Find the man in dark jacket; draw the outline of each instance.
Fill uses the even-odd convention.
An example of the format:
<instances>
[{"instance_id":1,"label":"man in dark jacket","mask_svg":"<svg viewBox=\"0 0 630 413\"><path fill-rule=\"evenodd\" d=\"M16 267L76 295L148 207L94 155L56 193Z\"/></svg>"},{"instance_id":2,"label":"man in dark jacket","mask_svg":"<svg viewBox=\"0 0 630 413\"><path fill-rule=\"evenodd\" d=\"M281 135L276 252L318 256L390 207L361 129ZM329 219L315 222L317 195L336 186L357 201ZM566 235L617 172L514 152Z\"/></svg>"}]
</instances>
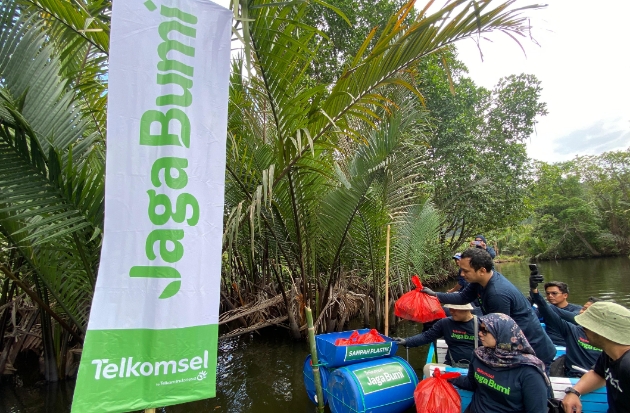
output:
<instances>
[{"instance_id":1,"label":"man in dark jacket","mask_svg":"<svg viewBox=\"0 0 630 413\"><path fill-rule=\"evenodd\" d=\"M569 287L566 283L558 281L552 281L544 284L545 294L547 301L551 306L549 306L550 310L555 311L557 315L560 315L558 309L568 311L577 315L583 307L568 302ZM555 328L555 324L551 325L546 322L546 331L554 344L558 346L567 346L564 338L560 331ZM544 317L538 311L538 315L543 317L544 322Z\"/></svg>"},{"instance_id":2,"label":"man in dark jacket","mask_svg":"<svg viewBox=\"0 0 630 413\"><path fill-rule=\"evenodd\" d=\"M539 293L537 287L537 283L539 275L532 275L530 278L530 294L534 302L545 319L547 326L547 331L551 328L566 339L566 356L564 364L564 377L580 377L584 374L584 370L589 370L595 363L601 354L602 350L592 345L585 332L582 326L573 324L562 319L542 297Z\"/></svg>"},{"instance_id":3,"label":"man in dark jacket","mask_svg":"<svg viewBox=\"0 0 630 413\"><path fill-rule=\"evenodd\" d=\"M508 280L501 274L493 270L492 258L485 249L470 248L462 253L460 264L463 276L470 284L458 293L436 293L425 287L422 291L428 294L436 296L441 303L456 304L462 304L469 303L476 299L479 301L483 314L500 313L509 315L519 326L535 352L537 357L549 366L556 353L555 347L543 329L529 302L521 292Z\"/></svg>"}]
</instances>

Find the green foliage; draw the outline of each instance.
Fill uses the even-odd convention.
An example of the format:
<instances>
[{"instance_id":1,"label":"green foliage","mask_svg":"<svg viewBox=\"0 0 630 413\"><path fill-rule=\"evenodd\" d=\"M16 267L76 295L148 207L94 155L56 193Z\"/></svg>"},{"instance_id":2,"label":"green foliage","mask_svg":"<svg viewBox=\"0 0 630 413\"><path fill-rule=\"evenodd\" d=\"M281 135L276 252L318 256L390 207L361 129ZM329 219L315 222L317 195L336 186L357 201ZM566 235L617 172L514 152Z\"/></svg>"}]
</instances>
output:
<instances>
[{"instance_id":1,"label":"green foliage","mask_svg":"<svg viewBox=\"0 0 630 413\"><path fill-rule=\"evenodd\" d=\"M513 238L510 248L524 255L542 258L563 258L626 254L630 253L630 222L628 190L630 186L630 152L626 150L604 153L597 156L576 157L573 161L551 164L540 162L535 163L533 172L534 180L531 185L527 202L531 206L532 214L528 222L520 227L521 235ZM509 239L511 230L506 230L497 235L498 239Z\"/></svg>"},{"instance_id":2,"label":"green foliage","mask_svg":"<svg viewBox=\"0 0 630 413\"><path fill-rule=\"evenodd\" d=\"M310 285L317 285L321 307L334 302L331 291L346 282L344 276L351 269L372 285L377 296L382 286L386 223L393 224L393 266L399 274L428 271L435 263L433 248L439 248L436 234L450 195L437 192L435 208L429 200L433 183L426 178L432 168L450 169L454 163L440 166L440 155L446 160L448 146L436 141L444 139L454 145L458 138L465 147L463 170L481 159L473 153L491 144L494 152L481 160L488 164L453 180L436 184L440 189L476 180L481 183L473 196L457 201L459 209L445 212L450 219L462 212L464 203L492 195L487 180L515 164L498 159L500 150L517 160L520 142L541 108L534 105L537 95L535 79L521 77L510 79L493 92L484 91L461 79L464 102L454 101L453 117L436 113L437 134L429 136L427 111L420 105L431 84L419 83L414 76L420 60L445 53L455 41L499 30L516 37L525 36L529 24L523 13L541 6L512 7L514 2L451 0L434 13L416 12L412 3L378 1L373 11L369 2L337 3L348 14L356 30L349 34L323 1L278 2L271 0L235 0L234 34L243 41L243 55L234 60L230 88L225 206L225 286L249 290L253 285L264 291L272 281L272 273L281 284L295 283L302 290L302 305L313 299ZM22 0L3 2L0 11L0 241L18 255L14 272L77 331L85 330L98 265L103 225L103 198L107 72L111 2L99 0ZM449 82L441 82L434 96L450 96ZM520 180L499 186L499 192L519 188ZM449 131L451 126L465 132L465 138ZM518 118L510 118L510 110L525 114ZM312 20L321 10L325 20ZM529 102L523 109L519 98ZM495 220L480 227L502 222Z\"/></svg>"},{"instance_id":3,"label":"green foliage","mask_svg":"<svg viewBox=\"0 0 630 413\"><path fill-rule=\"evenodd\" d=\"M54 299L60 313L64 313L78 329L84 330L87 324L88 308L86 304L91 300L99 254L99 246L103 215L103 164L94 169L94 154L99 151L97 135L87 132L87 122L80 117L80 108L75 105L73 92L66 88L67 81L58 75L61 65L40 26L24 20L16 8L6 9L2 19L7 30L0 43L0 72L2 79L0 90L0 158L0 233L16 249L29 264L27 271L32 271Z\"/></svg>"},{"instance_id":4,"label":"green foliage","mask_svg":"<svg viewBox=\"0 0 630 413\"><path fill-rule=\"evenodd\" d=\"M528 182L528 160L525 148L525 141L532 133L537 117L546 114L546 105L540 101L541 83L532 75L513 75L501 80L492 91L476 86L472 80L465 76L466 68L461 62L456 61L455 50L451 49L422 63L419 68L419 78L424 86L422 90L435 125L435 132L431 135L423 177L433 185L435 206L445 214L445 225L441 233L441 239L453 251L476 234L509 226L527 216L527 205L523 202ZM450 67L452 77L447 76L444 66Z\"/></svg>"},{"instance_id":5,"label":"green foliage","mask_svg":"<svg viewBox=\"0 0 630 413\"><path fill-rule=\"evenodd\" d=\"M344 67L359 50L367 37L374 31L370 46L378 39L389 18L397 12L407 1L404 0L328 0L328 4L334 6L335 10L325 6L316 4L309 10L306 20L309 24L319 29L322 33L316 56L309 71L314 80L320 83L332 83L342 72ZM415 9L410 12L410 18L414 17Z\"/></svg>"}]
</instances>

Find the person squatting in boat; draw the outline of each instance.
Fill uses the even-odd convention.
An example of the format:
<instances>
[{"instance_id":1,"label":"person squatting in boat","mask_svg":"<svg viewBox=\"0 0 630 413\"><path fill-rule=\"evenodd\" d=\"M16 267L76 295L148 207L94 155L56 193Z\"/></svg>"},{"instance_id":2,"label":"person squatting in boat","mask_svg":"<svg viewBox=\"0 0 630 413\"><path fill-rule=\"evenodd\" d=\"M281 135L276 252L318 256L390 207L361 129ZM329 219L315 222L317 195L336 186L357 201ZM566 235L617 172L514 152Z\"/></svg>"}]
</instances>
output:
<instances>
[{"instance_id":1,"label":"person squatting in boat","mask_svg":"<svg viewBox=\"0 0 630 413\"><path fill-rule=\"evenodd\" d=\"M547 396L550 390L550 384L545 372L545 363L536 357L533 349L520 328L512 318L504 314L492 313L480 317L479 337L483 346L476 349L467 374L448 381L460 388L473 392L472 400L464 413L501 413L512 412L547 413Z\"/></svg>"},{"instance_id":2,"label":"person squatting in boat","mask_svg":"<svg viewBox=\"0 0 630 413\"><path fill-rule=\"evenodd\" d=\"M428 329L420 334L406 338L392 337L398 344L407 347L416 347L428 344L442 337L448 346L448 350L445 361L445 364L457 367L465 367L466 368L473 356L473 351L477 347L475 325L478 321L472 313L473 307L471 304L447 304L443 307L450 309L451 316L439 320Z\"/></svg>"}]
</instances>

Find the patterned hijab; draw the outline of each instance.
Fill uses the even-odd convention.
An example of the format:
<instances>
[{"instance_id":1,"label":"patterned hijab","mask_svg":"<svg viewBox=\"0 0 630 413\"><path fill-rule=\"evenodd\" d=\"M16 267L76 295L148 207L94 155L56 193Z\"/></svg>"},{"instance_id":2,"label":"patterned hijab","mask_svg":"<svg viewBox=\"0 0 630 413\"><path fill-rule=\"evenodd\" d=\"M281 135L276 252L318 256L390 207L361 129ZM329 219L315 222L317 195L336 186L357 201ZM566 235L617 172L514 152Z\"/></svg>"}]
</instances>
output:
<instances>
[{"instance_id":1,"label":"patterned hijab","mask_svg":"<svg viewBox=\"0 0 630 413\"><path fill-rule=\"evenodd\" d=\"M523 365L529 365L537 368L544 376L545 368L544 363L536 357L533 349L520 328L512 318L507 315L499 313L492 313L487 315L479 317L480 322L484 323L486 328L494 337L497 343L495 348L480 347L475 350L475 356L485 364L491 367L504 368L513 368Z\"/></svg>"}]
</instances>

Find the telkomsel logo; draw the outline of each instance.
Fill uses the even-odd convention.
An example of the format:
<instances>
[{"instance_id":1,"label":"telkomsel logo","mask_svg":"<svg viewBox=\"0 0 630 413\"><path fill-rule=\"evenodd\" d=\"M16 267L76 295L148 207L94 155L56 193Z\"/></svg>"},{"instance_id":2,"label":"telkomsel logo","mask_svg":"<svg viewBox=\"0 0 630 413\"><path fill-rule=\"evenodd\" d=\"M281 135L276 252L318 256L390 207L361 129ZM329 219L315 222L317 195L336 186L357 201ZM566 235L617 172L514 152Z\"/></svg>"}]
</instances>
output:
<instances>
[{"instance_id":1,"label":"telkomsel logo","mask_svg":"<svg viewBox=\"0 0 630 413\"><path fill-rule=\"evenodd\" d=\"M118 378L125 378L145 376L160 376L186 372L187 370L198 371L204 369L208 369L208 351L205 349L203 357L197 356L190 359L184 358L177 361L172 360L151 362L145 361L138 361L134 363L134 357L124 357L118 362L110 362L109 359L98 359L92 360L92 364L96 366L94 379L99 380L102 378L108 380ZM206 378L207 372L204 370L192 379L182 379L182 381L202 380Z\"/></svg>"}]
</instances>

